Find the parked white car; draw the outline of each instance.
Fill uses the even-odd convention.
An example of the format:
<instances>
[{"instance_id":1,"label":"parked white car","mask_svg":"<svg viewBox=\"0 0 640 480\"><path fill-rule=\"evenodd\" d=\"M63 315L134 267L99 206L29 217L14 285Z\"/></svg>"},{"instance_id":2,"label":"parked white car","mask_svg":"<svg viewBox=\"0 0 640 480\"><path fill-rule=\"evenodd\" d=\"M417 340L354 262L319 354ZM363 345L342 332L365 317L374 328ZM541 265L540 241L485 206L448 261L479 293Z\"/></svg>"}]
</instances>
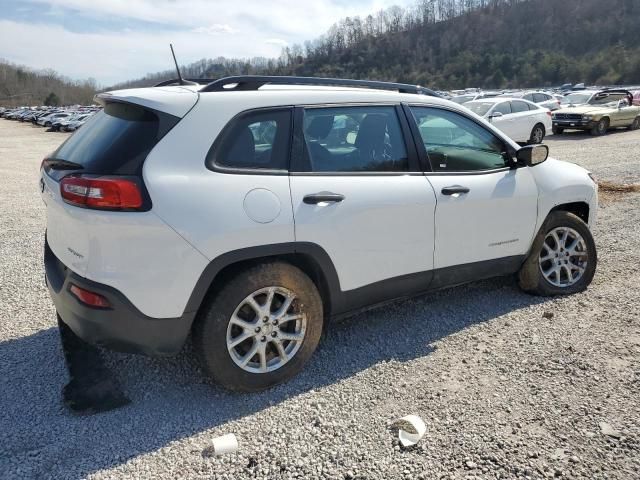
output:
<instances>
[{"instance_id":1,"label":"parked white car","mask_svg":"<svg viewBox=\"0 0 640 480\"><path fill-rule=\"evenodd\" d=\"M552 119L550 111L524 99L498 97L468 102L463 105L480 116L486 119L516 142L535 144L541 144L546 135L552 133Z\"/></svg>"},{"instance_id":2,"label":"parked white car","mask_svg":"<svg viewBox=\"0 0 640 480\"><path fill-rule=\"evenodd\" d=\"M177 354L190 334L205 372L229 389L256 391L287 380L301 370L317 346L326 321L386 302L487 277L518 274L522 290L539 295L571 294L586 289L594 275L598 256L591 232L597 213L597 187L588 171L574 164L548 159L547 145L519 146L493 124L424 88L408 85L333 79L246 76L225 78L206 85L168 86L101 93L98 98L105 106L42 163L40 185L47 212L45 264L47 282L64 337L124 351L160 355ZM527 126L546 125L544 110ZM504 118L518 114L502 109Z\"/></svg>"},{"instance_id":3,"label":"parked white car","mask_svg":"<svg viewBox=\"0 0 640 480\"><path fill-rule=\"evenodd\" d=\"M520 98L532 102L541 107L546 108L552 111L556 110L560 108L561 102L558 98L554 97L552 94L540 91L523 91L521 92L514 92L507 95L502 95L512 98Z\"/></svg>"},{"instance_id":4,"label":"parked white car","mask_svg":"<svg viewBox=\"0 0 640 480\"><path fill-rule=\"evenodd\" d=\"M71 113L63 112L59 112L57 113L53 113L49 115L43 116L37 120L37 124L46 127L50 127L53 122L57 120L65 119L71 116Z\"/></svg>"},{"instance_id":5,"label":"parked white car","mask_svg":"<svg viewBox=\"0 0 640 480\"><path fill-rule=\"evenodd\" d=\"M476 92L472 93L468 93L451 97L449 100L459 104L464 104L470 101L486 98L496 97L496 96L500 95L500 92Z\"/></svg>"}]
</instances>

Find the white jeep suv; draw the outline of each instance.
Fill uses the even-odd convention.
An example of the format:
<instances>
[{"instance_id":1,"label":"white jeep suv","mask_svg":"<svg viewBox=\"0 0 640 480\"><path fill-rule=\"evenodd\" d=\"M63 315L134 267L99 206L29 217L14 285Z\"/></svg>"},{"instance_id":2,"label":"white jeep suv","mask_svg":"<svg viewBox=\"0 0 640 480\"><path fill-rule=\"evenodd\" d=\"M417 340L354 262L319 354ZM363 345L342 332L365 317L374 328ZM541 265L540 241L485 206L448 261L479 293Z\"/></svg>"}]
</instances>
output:
<instances>
[{"instance_id":1,"label":"white jeep suv","mask_svg":"<svg viewBox=\"0 0 640 480\"><path fill-rule=\"evenodd\" d=\"M543 145L520 147L484 119L426 89L408 85L333 79L249 76L224 78L205 85L168 85L98 94L104 108L42 162L41 189L47 212L45 259L47 282L61 322L85 342L122 351L159 355L175 355L191 333L205 371L227 388L247 391L260 390L290 378L311 358L327 320L390 301L465 282L517 273L523 290L545 296L583 291L593 279L597 258L591 231L597 211L597 188L589 173L579 166L547 158L548 148Z\"/></svg>"}]
</instances>

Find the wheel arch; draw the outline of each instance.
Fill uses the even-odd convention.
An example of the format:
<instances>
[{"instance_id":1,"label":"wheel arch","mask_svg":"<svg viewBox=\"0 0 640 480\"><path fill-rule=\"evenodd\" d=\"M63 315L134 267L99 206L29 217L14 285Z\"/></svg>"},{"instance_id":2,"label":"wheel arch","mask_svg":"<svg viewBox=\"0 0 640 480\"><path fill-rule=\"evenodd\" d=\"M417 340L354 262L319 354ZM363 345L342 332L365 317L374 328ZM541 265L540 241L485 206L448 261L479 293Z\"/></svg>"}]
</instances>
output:
<instances>
[{"instance_id":1,"label":"wheel arch","mask_svg":"<svg viewBox=\"0 0 640 480\"><path fill-rule=\"evenodd\" d=\"M564 211L575 214L587 224L589 224L590 205L586 202L581 201L575 202L561 204L554 207L550 210L547 216L554 212L559 211Z\"/></svg>"},{"instance_id":2,"label":"wheel arch","mask_svg":"<svg viewBox=\"0 0 640 480\"><path fill-rule=\"evenodd\" d=\"M322 300L326 317L338 309L341 296L339 280L336 270L329 256L323 248L316 244L308 242L292 242L239 249L224 254L216 258L207 265L201 275L188 301L185 312L199 312L207 297L214 295L227 280L241 271L257 264L276 261L282 261L293 265L299 268L310 277L319 290Z\"/></svg>"}]
</instances>

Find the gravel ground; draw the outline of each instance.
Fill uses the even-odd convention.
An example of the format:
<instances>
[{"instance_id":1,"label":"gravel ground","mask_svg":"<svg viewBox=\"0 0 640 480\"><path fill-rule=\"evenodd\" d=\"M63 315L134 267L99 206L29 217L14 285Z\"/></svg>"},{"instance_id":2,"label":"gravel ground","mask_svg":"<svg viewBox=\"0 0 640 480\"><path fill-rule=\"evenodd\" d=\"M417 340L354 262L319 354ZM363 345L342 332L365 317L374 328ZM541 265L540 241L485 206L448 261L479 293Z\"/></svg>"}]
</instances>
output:
<instances>
[{"instance_id":1,"label":"gravel ground","mask_svg":"<svg viewBox=\"0 0 640 480\"><path fill-rule=\"evenodd\" d=\"M37 188L39 161L65 137L29 125L0 121L0 478L253 478L404 479L427 478L640 478L640 193L613 197L602 206L595 234L601 260L593 284L586 293L564 298L544 299L522 294L511 277L476 283L397 304L334 324L308 368L290 383L260 394L232 394L205 382L189 355L189 348L177 358L160 360L110 353L106 357L134 402L121 410L93 416L73 416L61 406L60 389L67 379L56 329L54 312L44 285L41 258L45 213ZM596 139L580 133L547 140L554 156L586 165L601 179L640 183L640 132L624 132ZM427 424L426 437L413 449L400 449L390 426L393 419L412 413L420 415ZM214 459L203 454L214 436L235 432L241 446L238 453Z\"/></svg>"}]
</instances>

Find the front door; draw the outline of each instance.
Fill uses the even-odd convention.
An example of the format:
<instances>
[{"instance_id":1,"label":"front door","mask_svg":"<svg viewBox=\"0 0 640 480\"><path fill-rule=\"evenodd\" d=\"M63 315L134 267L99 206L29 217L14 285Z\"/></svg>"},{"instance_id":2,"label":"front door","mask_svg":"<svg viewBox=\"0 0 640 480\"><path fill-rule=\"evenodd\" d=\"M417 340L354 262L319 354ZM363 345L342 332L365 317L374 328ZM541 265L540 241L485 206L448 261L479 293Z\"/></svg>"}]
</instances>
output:
<instances>
[{"instance_id":1,"label":"front door","mask_svg":"<svg viewBox=\"0 0 640 480\"><path fill-rule=\"evenodd\" d=\"M431 162L433 172L426 174L435 192L436 198L434 270L444 283L456 283L501 273L501 268L516 268L529 249L534 233L537 217L537 187L528 167L512 169L506 165L507 145L491 131L471 118L449 110L434 107L410 106ZM434 162L431 153L436 149L439 160Z\"/></svg>"},{"instance_id":2,"label":"front door","mask_svg":"<svg viewBox=\"0 0 640 480\"><path fill-rule=\"evenodd\" d=\"M490 122L497 128L507 135L511 139L518 141L520 133L516 124L514 116L512 114L511 105L511 101L505 101L497 104L490 113ZM503 116L492 116L496 113L501 113Z\"/></svg>"},{"instance_id":3,"label":"front door","mask_svg":"<svg viewBox=\"0 0 640 480\"><path fill-rule=\"evenodd\" d=\"M392 105L375 106L342 106L298 109L296 119L299 148L295 153L290 177L296 242L314 242L326 251L334 264L342 292L356 292L360 289L371 289L366 304L402 294L395 287L408 279L413 279L412 288L427 288L433 265L435 197L433 190L420 170L413 144L407 141L407 122L400 107Z\"/></svg>"}]
</instances>

